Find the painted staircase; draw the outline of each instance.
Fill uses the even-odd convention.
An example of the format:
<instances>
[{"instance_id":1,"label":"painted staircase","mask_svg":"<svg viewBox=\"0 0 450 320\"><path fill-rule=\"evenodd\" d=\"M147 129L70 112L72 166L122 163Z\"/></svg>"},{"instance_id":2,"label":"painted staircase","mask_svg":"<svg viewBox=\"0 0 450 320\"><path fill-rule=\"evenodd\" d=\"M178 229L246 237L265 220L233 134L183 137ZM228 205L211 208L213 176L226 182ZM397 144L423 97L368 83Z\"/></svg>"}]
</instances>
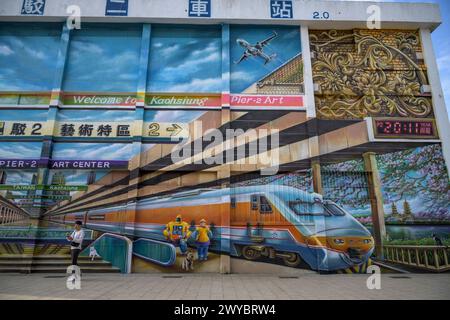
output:
<instances>
[{"instance_id":1,"label":"painted staircase","mask_svg":"<svg viewBox=\"0 0 450 320\"><path fill-rule=\"evenodd\" d=\"M66 255L6 255L0 255L0 273L61 273L66 273L67 267L71 264L71 260L70 256ZM111 265L112 264L99 258L94 259L92 262L89 257L79 256L78 263L83 273L120 273L120 269Z\"/></svg>"}]
</instances>

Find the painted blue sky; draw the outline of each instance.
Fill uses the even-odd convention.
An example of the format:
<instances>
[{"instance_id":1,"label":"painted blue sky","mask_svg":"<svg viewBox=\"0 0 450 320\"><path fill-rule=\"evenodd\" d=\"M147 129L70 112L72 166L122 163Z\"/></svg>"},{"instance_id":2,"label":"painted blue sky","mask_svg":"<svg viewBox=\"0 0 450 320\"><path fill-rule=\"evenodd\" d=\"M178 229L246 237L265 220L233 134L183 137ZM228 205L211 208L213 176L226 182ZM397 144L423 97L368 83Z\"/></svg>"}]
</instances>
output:
<instances>
[{"instance_id":1,"label":"painted blue sky","mask_svg":"<svg viewBox=\"0 0 450 320\"><path fill-rule=\"evenodd\" d=\"M138 67L139 61L142 28L140 24L132 25L120 24L116 25L92 26L84 24L82 30L74 30L71 40L66 68L63 88L67 91L84 91L135 92L137 88Z\"/></svg>"},{"instance_id":2,"label":"painted blue sky","mask_svg":"<svg viewBox=\"0 0 450 320\"><path fill-rule=\"evenodd\" d=\"M147 90L155 92L221 92L221 35L220 26L186 26L182 27L164 26L154 26L152 29L152 35L150 53L150 72L148 73Z\"/></svg>"},{"instance_id":3,"label":"painted blue sky","mask_svg":"<svg viewBox=\"0 0 450 320\"><path fill-rule=\"evenodd\" d=\"M134 121L135 111L121 110L80 110L64 109L58 111L57 116L57 121L66 122L96 122L100 121L109 122L130 122Z\"/></svg>"},{"instance_id":4,"label":"painted blue sky","mask_svg":"<svg viewBox=\"0 0 450 320\"><path fill-rule=\"evenodd\" d=\"M68 160L72 159L81 160L130 160L134 155L132 144L110 143L55 143L53 146L52 158L55 159Z\"/></svg>"},{"instance_id":5,"label":"painted blue sky","mask_svg":"<svg viewBox=\"0 0 450 320\"><path fill-rule=\"evenodd\" d=\"M31 91L47 91L52 89L56 59L59 45L61 26L53 24L42 24L38 25L29 23L13 24L9 23L5 24L0 24L0 90L5 91L16 91L20 90Z\"/></svg>"},{"instance_id":6,"label":"painted blue sky","mask_svg":"<svg viewBox=\"0 0 450 320\"><path fill-rule=\"evenodd\" d=\"M39 159L41 154L42 142L0 142L0 158L5 159Z\"/></svg>"},{"instance_id":7,"label":"painted blue sky","mask_svg":"<svg viewBox=\"0 0 450 320\"><path fill-rule=\"evenodd\" d=\"M37 121L35 122L41 121L45 122L47 120L48 110L19 110L3 109L5 110L0 110L0 121Z\"/></svg>"},{"instance_id":8,"label":"painted blue sky","mask_svg":"<svg viewBox=\"0 0 450 320\"><path fill-rule=\"evenodd\" d=\"M257 27L259 26L231 26L230 38L231 54L231 60L230 64L231 70L231 92L238 93L244 90L252 84L278 67L296 55L301 52L300 33L298 27L266 26ZM245 49L235 42L239 38L243 39L253 45L257 42L266 39L272 35L274 30L279 35L271 41L268 46L264 47L264 52L268 54L276 54L275 58L264 66L264 60L259 58L251 57L238 64L233 63L238 61L242 55Z\"/></svg>"},{"instance_id":9,"label":"painted blue sky","mask_svg":"<svg viewBox=\"0 0 450 320\"><path fill-rule=\"evenodd\" d=\"M57 121L66 122L96 122L100 121L109 122L131 122L135 120L135 111L131 110L82 110L64 109L58 111L57 117ZM144 114L144 122L168 122L172 121L188 123L202 115L205 111L177 110L146 110ZM22 115L20 116L15 116L18 119L24 119L27 115ZM3 119L3 111L0 110L0 119ZM12 118L14 116L14 112L10 112Z\"/></svg>"},{"instance_id":10,"label":"painted blue sky","mask_svg":"<svg viewBox=\"0 0 450 320\"><path fill-rule=\"evenodd\" d=\"M33 174L37 174L37 170L6 170L7 174L6 184L16 185L23 184L29 184L31 183Z\"/></svg>"},{"instance_id":11,"label":"painted blue sky","mask_svg":"<svg viewBox=\"0 0 450 320\"><path fill-rule=\"evenodd\" d=\"M221 92L220 47L220 27L182 27L176 28L154 25L152 32L152 48L148 88L153 91L188 92ZM140 25L132 26L125 24L100 27L88 28L74 31L66 72L64 89L70 91L136 91L141 29ZM0 90L50 90L53 86L54 70L61 30L61 24L39 24L26 23L14 24L0 24ZM250 59L238 65L231 64L232 90L238 93L299 51L299 41L284 41L281 37L274 40L267 50L278 54L278 58L264 67L262 60ZM450 35L450 0L388 0L396 2L432 2L440 4L443 20L443 24L432 34L439 70L448 110L450 110ZM234 26L231 30L232 60L238 60L242 51L235 41L238 36L253 42L263 39L278 27L269 26L257 28ZM298 34L286 33L294 39ZM99 38L99 30L101 35L106 37ZM111 36L113 30L115 35Z\"/></svg>"},{"instance_id":12,"label":"painted blue sky","mask_svg":"<svg viewBox=\"0 0 450 320\"><path fill-rule=\"evenodd\" d=\"M188 123L196 119L206 111L186 110L162 110L158 111L154 110L146 110L144 116L144 122L168 122L175 121L177 122Z\"/></svg>"}]
</instances>

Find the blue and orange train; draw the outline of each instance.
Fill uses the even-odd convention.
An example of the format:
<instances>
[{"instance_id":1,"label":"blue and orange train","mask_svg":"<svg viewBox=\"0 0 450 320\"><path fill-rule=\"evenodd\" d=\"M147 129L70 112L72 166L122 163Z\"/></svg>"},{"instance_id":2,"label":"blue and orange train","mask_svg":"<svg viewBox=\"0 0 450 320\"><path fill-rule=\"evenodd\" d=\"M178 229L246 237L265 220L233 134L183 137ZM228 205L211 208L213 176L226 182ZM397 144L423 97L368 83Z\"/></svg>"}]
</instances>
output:
<instances>
[{"instance_id":1,"label":"blue and orange train","mask_svg":"<svg viewBox=\"0 0 450 320\"><path fill-rule=\"evenodd\" d=\"M51 220L72 224L76 220L84 221L86 228L138 238L166 241L163 232L167 223L180 214L193 228L203 218L207 220L213 232L213 237L210 250L252 260L263 258L281 258L287 266L295 267L304 262L313 270L330 271L345 269L361 265L367 262L374 249L374 241L369 231L352 216L332 201L323 200L321 194L306 192L290 186L272 185L257 185L217 189L197 189L165 196L148 198L124 205L106 207L60 215L50 216Z\"/></svg>"}]
</instances>

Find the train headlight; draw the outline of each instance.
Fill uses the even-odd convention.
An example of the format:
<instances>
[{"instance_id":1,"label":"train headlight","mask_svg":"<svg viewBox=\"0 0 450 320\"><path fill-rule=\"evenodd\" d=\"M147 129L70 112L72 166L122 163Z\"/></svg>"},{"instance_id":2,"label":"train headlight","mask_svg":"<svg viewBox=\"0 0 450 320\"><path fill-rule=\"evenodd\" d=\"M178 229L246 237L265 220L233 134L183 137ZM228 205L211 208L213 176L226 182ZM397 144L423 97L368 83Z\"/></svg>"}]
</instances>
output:
<instances>
[{"instance_id":1,"label":"train headlight","mask_svg":"<svg viewBox=\"0 0 450 320\"><path fill-rule=\"evenodd\" d=\"M341 245L345 243L345 240L344 239L340 239L336 238L337 239L333 239L334 243L340 245Z\"/></svg>"},{"instance_id":2,"label":"train headlight","mask_svg":"<svg viewBox=\"0 0 450 320\"><path fill-rule=\"evenodd\" d=\"M365 244L369 244L373 241L370 239L363 239L363 243Z\"/></svg>"}]
</instances>

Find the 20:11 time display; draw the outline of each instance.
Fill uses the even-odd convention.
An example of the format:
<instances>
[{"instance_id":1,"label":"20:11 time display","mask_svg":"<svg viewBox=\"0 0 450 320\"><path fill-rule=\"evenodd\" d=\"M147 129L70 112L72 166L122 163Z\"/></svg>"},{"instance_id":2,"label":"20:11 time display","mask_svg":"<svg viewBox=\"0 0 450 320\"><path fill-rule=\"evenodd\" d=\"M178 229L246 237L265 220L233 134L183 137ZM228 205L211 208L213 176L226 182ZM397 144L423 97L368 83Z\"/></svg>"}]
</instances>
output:
<instances>
[{"instance_id":1,"label":"20:11 time display","mask_svg":"<svg viewBox=\"0 0 450 320\"><path fill-rule=\"evenodd\" d=\"M375 136L378 137L380 136L385 137L393 136L394 137L408 136L419 137L430 137L434 138L437 137L435 128L433 120L427 120L415 121L405 120L375 119Z\"/></svg>"}]
</instances>

